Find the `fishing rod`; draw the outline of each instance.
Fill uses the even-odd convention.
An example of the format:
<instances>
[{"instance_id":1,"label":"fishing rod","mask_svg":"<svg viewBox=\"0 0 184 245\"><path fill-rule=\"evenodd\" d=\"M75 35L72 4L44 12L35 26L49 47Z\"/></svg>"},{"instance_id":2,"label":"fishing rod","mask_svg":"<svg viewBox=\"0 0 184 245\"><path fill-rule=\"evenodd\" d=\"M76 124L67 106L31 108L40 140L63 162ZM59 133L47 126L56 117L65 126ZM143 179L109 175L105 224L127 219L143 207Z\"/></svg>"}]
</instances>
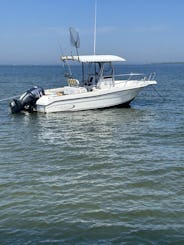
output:
<instances>
[{"instance_id":1,"label":"fishing rod","mask_svg":"<svg viewBox=\"0 0 184 245\"><path fill-rule=\"evenodd\" d=\"M7 101L11 99L13 99L18 98L22 96L22 94L20 95L16 95L9 97L1 99L0 98L0 102ZM33 87L37 86L36 84L35 86L35 82L33 83L32 81L31 83Z\"/></svg>"},{"instance_id":2,"label":"fishing rod","mask_svg":"<svg viewBox=\"0 0 184 245\"><path fill-rule=\"evenodd\" d=\"M64 53L62 46L60 41L58 39L58 44L60 51L61 55L61 59L63 66L64 70L65 68L66 74L65 72L65 77L72 77L71 67L70 66L67 60L63 60L62 57L63 56L65 56Z\"/></svg>"},{"instance_id":3,"label":"fishing rod","mask_svg":"<svg viewBox=\"0 0 184 245\"><path fill-rule=\"evenodd\" d=\"M158 93L158 91L152 84L151 86L153 89L157 94L157 95L163 99L163 101L167 99L163 96L162 95L159 91Z\"/></svg>"},{"instance_id":4,"label":"fishing rod","mask_svg":"<svg viewBox=\"0 0 184 245\"><path fill-rule=\"evenodd\" d=\"M97 0L95 0L95 6L94 13L95 11L94 16L94 56L96 53L96 27L97 23L96 25L97 11Z\"/></svg>"},{"instance_id":5,"label":"fishing rod","mask_svg":"<svg viewBox=\"0 0 184 245\"><path fill-rule=\"evenodd\" d=\"M14 96L5 98L0 100L0 102L6 101L12 99L20 97L22 95L16 95Z\"/></svg>"},{"instance_id":6,"label":"fishing rod","mask_svg":"<svg viewBox=\"0 0 184 245\"><path fill-rule=\"evenodd\" d=\"M70 36L70 40L71 46L75 47L78 58L79 60L79 55L78 48L80 48L80 40L79 33L72 27L69 28Z\"/></svg>"}]
</instances>

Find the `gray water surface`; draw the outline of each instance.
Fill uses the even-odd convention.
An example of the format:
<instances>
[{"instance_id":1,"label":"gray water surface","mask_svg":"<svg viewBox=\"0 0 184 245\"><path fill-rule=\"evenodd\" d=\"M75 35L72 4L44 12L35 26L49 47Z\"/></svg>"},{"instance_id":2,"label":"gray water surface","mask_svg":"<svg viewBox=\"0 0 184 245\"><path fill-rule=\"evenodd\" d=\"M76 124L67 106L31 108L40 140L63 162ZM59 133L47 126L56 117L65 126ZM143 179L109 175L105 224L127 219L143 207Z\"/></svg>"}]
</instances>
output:
<instances>
[{"instance_id":1,"label":"gray water surface","mask_svg":"<svg viewBox=\"0 0 184 245\"><path fill-rule=\"evenodd\" d=\"M184 244L184 119L184 102L183 98L184 70L184 65L180 64L163 65L124 66L125 72L143 72L156 71L158 83L157 88L165 99L161 98L150 88L146 89L138 96L129 109L118 108L70 113L44 114L24 114L12 115L8 110L8 101L1 102L0 107L0 244L145 244ZM0 66L0 99L22 93L31 87L35 83L44 87L56 87L62 85L62 67L48 66Z\"/></svg>"}]
</instances>

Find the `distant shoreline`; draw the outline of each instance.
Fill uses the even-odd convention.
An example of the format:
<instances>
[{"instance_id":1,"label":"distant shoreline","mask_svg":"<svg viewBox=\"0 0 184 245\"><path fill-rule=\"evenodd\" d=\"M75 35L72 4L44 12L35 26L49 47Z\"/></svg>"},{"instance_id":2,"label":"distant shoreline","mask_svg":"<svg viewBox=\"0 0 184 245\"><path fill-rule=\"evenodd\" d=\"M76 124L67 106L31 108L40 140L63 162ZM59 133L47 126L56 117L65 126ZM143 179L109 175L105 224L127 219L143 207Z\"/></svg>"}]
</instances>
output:
<instances>
[{"instance_id":1,"label":"distant shoreline","mask_svg":"<svg viewBox=\"0 0 184 245\"><path fill-rule=\"evenodd\" d=\"M184 64L184 61L180 62L158 62L142 63L122 63L124 64L123 65L127 66L125 65L155 65L159 64L157 65L174 64ZM0 64L1 67L6 66L10 66L14 67L19 66L27 66L31 67L44 66L62 66L62 64ZM76 66L79 64L71 64L71 66ZM123 64L119 64L118 63L115 65L122 65Z\"/></svg>"},{"instance_id":2,"label":"distant shoreline","mask_svg":"<svg viewBox=\"0 0 184 245\"><path fill-rule=\"evenodd\" d=\"M160 62L150 63L153 64L184 64L184 61L180 62Z\"/></svg>"}]
</instances>

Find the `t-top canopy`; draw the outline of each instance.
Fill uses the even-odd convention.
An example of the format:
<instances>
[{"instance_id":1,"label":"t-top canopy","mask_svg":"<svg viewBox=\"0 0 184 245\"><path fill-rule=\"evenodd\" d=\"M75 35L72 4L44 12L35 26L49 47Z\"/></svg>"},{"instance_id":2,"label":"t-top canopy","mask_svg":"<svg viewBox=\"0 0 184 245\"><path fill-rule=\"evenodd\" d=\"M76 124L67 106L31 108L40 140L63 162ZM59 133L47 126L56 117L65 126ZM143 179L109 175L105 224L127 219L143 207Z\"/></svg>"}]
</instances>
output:
<instances>
[{"instance_id":1,"label":"t-top canopy","mask_svg":"<svg viewBox=\"0 0 184 245\"><path fill-rule=\"evenodd\" d=\"M64 60L70 60L82 62L86 63L99 62L121 62L126 60L118 56L112 55L84 55L82 56L62 56L61 59Z\"/></svg>"}]
</instances>

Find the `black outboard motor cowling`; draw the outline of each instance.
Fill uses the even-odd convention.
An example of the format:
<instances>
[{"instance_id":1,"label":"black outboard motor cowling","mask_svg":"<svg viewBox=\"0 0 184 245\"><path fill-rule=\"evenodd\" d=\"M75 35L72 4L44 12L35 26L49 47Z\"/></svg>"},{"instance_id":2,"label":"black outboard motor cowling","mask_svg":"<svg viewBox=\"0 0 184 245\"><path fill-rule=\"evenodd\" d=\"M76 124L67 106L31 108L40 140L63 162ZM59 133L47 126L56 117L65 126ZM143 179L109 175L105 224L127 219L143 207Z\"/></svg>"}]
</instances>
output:
<instances>
[{"instance_id":1,"label":"black outboard motor cowling","mask_svg":"<svg viewBox=\"0 0 184 245\"><path fill-rule=\"evenodd\" d=\"M43 88L36 86L34 86L34 87L28 90L18 99L13 99L10 103L10 108L12 113L18 113L23 110L30 111L28 112L33 112L33 110L35 106L36 102L41 96L45 94Z\"/></svg>"}]
</instances>

